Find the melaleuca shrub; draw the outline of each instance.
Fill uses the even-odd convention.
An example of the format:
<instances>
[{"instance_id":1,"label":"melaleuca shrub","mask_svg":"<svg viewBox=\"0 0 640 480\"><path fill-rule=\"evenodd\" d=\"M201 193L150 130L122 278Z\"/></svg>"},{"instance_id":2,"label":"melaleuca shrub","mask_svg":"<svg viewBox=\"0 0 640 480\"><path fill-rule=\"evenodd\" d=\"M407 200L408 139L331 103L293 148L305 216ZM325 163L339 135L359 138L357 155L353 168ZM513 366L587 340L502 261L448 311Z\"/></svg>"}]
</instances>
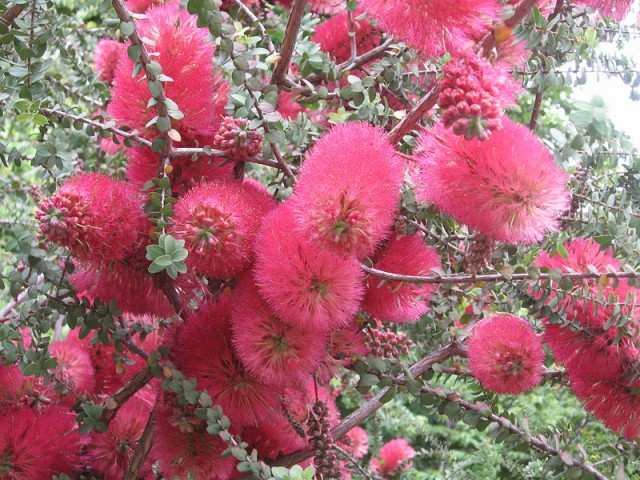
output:
<instances>
[{"instance_id":1,"label":"melaleuca shrub","mask_svg":"<svg viewBox=\"0 0 640 480\"><path fill-rule=\"evenodd\" d=\"M42 200L36 213L40 231L47 240L54 242L68 249L73 257L84 263L98 267L123 259L132 253L137 245L140 230L144 228L145 220L142 214L141 200L137 192L128 184L97 173L82 173L74 176L66 182L50 197Z\"/></svg>"},{"instance_id":2,"label":"melaleuca shrub","mask_svg":"<svg viewBox=\"0 0 640 480\"><path fill-rule=\"evenodd\" d=\"M525 320L514 315L505 314L491 316L480 321L473 328L468 342L469 350L468 354L471 371L474 376L484 387L497 393L510 394L520 394L533 388L539 384L542 378L544 355L541 341L531 326Z\"/></svg>"},{"instance_id":3,"label":"melaleuca shrub","mask_svg":"<svg viewBox=\"0 0 640 480\"><path fill-rule=\"evenodd\" d=\"M174 237L185 241L185 247L190 253L186 260L186 265L198 274L210 277L225 278L235 276L248 266L253 258L253 246L262 219L275 205L268 192L253 183L229 180L200 184L192 189L175 204L174 226L170 230Z\"/></svg>"},{"instance_id":4,"label":"melaleuca shrub","mask_svg":"<svg viewBox=\"0 0 640 480\"><path fill-rule=\"evenodd\" d=\"M356 315L363 294L362 281L363 274L354 259L344 259L331 251L326 251L295 233L296 225L294 214L288 203L279 207L266 217L256 241L256 263L254 267L254 276L260 292L273 310L286 322L321 333L348 323Z\"/></svg>"},{"instance_id":5,"label":"melaleuca shrub","mask_svg":"<svg viewBox=\"0 0 640 480\"><path fill-rule=\"evenodd\" d=\"M404 322L415 322L427 311L431 294L435 290L435 285L403 283L392 281L383 281L370 274L366 280L366 290L362 308L368 313L383 321ZM420 235L415 234L406 236L395 236L382 248L375 253L372 258L373 268L393 273L418 276L431 274L432 269L440 268L441 264L440 259L434 248L428 247Z\"/></svg>"},{"instance_id":6,"label":"melaleuca shrub","mask_svg":"<svg viewBox=\"0 0 640 480\"><path fill-rule=\"evenodd\" d=\"M295 214L299 235L322 248L338 254L360 257L371 254L375 249L376 244L388 235L399 200L403 166L382 129L362 122L353 122L335 126L317 142L307 155L300 172L299 179L290 202Z\"/></svg>"},{"instance_id":7,"label":"melaleuca shrub","mask_svg":"<svg viewBox=\"0 0 640 480\"><path fill-rule=\"evenodd\" d=\"M569 208L569 197L565 184L568 176L555 165L552 155L536 136L524 126L505 119L502 129L493 132L489 140L465 140L439 124L431 130L424 132L420 140L419 173L415 176L417 198L424 202L431 202L444 212L490 238L512 244L537 242L541 240L545 233L558 231L558 217Z\"/></svg>"}]
</instances>

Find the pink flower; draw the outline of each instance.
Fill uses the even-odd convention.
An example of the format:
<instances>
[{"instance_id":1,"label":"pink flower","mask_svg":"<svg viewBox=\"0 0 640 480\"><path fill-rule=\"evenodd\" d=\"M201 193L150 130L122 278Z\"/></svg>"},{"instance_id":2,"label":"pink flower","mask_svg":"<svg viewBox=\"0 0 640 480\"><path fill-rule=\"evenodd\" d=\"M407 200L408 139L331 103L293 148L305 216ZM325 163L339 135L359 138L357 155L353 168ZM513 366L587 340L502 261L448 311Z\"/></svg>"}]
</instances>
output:
<instances>
[{"instance_id":1,"label":"pink flower","mask_svg":"<svg viewBox=\"0 0 640 480\"><path fill-rule=\"evenodd\" d=\"M212 59L215 45L208 40L208 30L197 26L197 17L179 9L178 5L168 4L158 6L146 12L146 19L136 22L140 37L154 41L156 46L146 45L154 60L161 65L163 74L173 80L163 82L166 96L177 104L184 117L172 120L172 127L180 132L183 138L210 137L216 132L225 106L228 86L221 88L221 76L214 74ZM134 64L124 47L121 52L119 64L116 70L108 113L113 119L141 132L147 137L155 137L158 132L155 126L146 127L147 123L157 115L156 109L146 106L152 97L146 81L142 79L143 72L133 77Z\"/></svg>"},{"instance_id":2,"label":"pink flower","mask_svg":"<svg viewBox=\"0 0 640 480\"><path fill-rule=\"evenodd\" d=\"M603 15L611 18L619 22L625 18L629 12L633 4L633 0L576 0L575 4L584 5L598 11Z\"/></svg>"},{"instance_id":3,"label":"pink flower","mask_svg":"<svg viewBox=\"0 0 640 480\"><path fill-rule=\"evenodd\" d=\"M174 225L171 230L175 238L185 240L185 247L189 252L186 263L195 273L209 277L226 278L235 276L248 266L253 258L253 245L263 216L274 207L275 203L267 191L250 182L230 181L215 181L196 186L177 202L173 219Z\"/></svg>"},{"instance_id":4,"label":"pink flower","mask_svg":"<svg viewBox=\"0 0 640 480\"><path fill-rule=\"evenodd\" d=\"M299 113L308 113L309 109L300 105L299 103L293 100L294 96L292 92L288 92L284 90L281 90L278 99L278 106L277 110L285 120L296 120Z\"/></svg>"},{"instance_id":5,"label":"pink flower","mask_svg":"<svg viewBox=\"0 0 640 480\"><path fill-rule=\"evenodd\" d=\"M35 215L41 232L47 239L69 249L70 253L80 261L96 266L101 266L116 260L121 260L130 255L137 245L140 231L146 228L146 221L142 213L141 202L137 192L130 185L98 173L83 173L74 176L66 182L48 199L42 199Z\"/></svg>"},{"instance_id":6,"label":"pink flower","mask_svg":"<svg viewBox=\"0 0 640 480\"><path fill-rule=\"evenodd\" d=\"M539 384L542 377L544 354L540 340L531 326L524 320L516 316L508 314L489 316L476 324L469 339L468 345L469 349L468 355L471 371L474 376L484 387L497 393L510 394L520 394L533 388Z\"/></svg>"},{"instance_id":7,"label":"pink flower","mask_svg":"<svg viewBox=\"0 0 640 480\"><path fill-rule=\"evenodd\" d=\"M356 426L347 432L347 433L340 443L343 449L350 453L355 459L360 459L367 455L369 448L368 442L370 441L367 433L363 428Z\"/></svg>"},{"instance_id":8,"label":"pink flower","mask_svg":"<svg viewBox=\"0 0 640 480\"><path fill-rule=\"evenodd\" d=\"M363 292L361 282L363 273L353 259L345 259L333 253L322 250L300 238L294 232L296 226L292 212L288 205L283 205L266 217L256 241L256 263L254 269L255 279L261 293L276 314L288 323L315 330L326 331L333 327L343 325L350 321L357 312Z\"/></svg>"},{"instance_id":9,"label":"pink flower","mask_svg":"<svg viewBox=\"0 0 640 480\"><path fill-rule=\"evenodd\" d=\"M468 140L457 136L440 124L422 135L420 142L422 150L418 158L420 170L416 177L417 188L415 193L420 201L434 203L437 207L457 220L493 239L513 244L524 243L533 243L541 240L546 232L557 230L558 216L569 208L569 196L565 186L567 175L555 165L553 157L540 140L525 127L505 118L503 122L503 128L493 133L488 141Z\"/></svg>"},{"instance_id":10,"label":"pink flower","mask_svg":"<svg viewBox=\"0 0 640 480\"><path fill-rule=\"evenodd\" d=\"M366 312L384 321L405 322L416 322L428 309L428 303L435 286L431 284L414 284L385 281L383 284L379 278L368 275L363 308ZM408 275L429 275L432 269L442 266L438 253L434 249L426 245L422 237L418 235L411 235L402 237L395 237L373 257L373 264L374 268L393 273Z\"/></svg>"},{"instance_id":11,"label":"pink flower","mask_svg":"<svg viewBox=\"0 0 640 480\"><path fill-rule=\"evenodd\" d=\"M355 319L347 325L338 329L331 329L328 333L328 342L325 357L318 372L318 377L322 382L327 383L333 378L340 367L347 368L352 365L357 356L365 357L369 354L370 349L366 343L366 337L360 326Z\"/></svg>"},{"instance_id":12,"label":"pink flower","mask_svg":"<svg viewBox=\"0 0 640 480\"><path fill-rule=\"evenodd\" d=\"M20 480L49 480L55 475L66 474L71 476L81 468L81 459L80 455L81 439L76 427L73 413L62 407L53 406L41 412L25 408L13 408L5 409L0 416L0 457L2 461L1 474L3 479Z\"/></svg>"},{"instance_id":13,"label":"pink flower","mask_svg":"<svg viewBox=\"0 0 640 480\"><path fill-rule=\"evenodd\" d=\"M361 0L360 7L380 22L380 28L391 34L415 48L422 51L428 56L432 57L441 55L451 47L452 39L471 38L474 32L483 28L488 30L488 24L491 19L496 19L500 11L499 4L494 0L461 0L456 2L431 0Z\"/></svg>"},{"instance_id":14,"label":"pink flower","mask_svg":"<svg viewBox=\"0 0 640 480\"><path fill-rule=\"evenodd\" d=\"M90 443L87 454L91 470L106 480L119 480L123 478L149 418L154 402L154 396L147 390L141 390L123 405L109 424L108 430L103 433L92 433ZM151 480L155 477L151 470L151 461L147 460L138 477Z\"/></svg>"},{"instance_id":15,"label":"pink flower","mask_svg":"<svg viewBox=\"0 0 640 480\"><path fill-rule=\"evenodd\" d=\"M377 245L389 232L400 196L400 189L402 182L403 166L382 129L365 123L354 122L335 126L316 143L309 153L300 171L299 180L291 200L300 234L323 248L340 254L360 257L371 254Z\"/></svg>"},{"instance_id":16,"label":"pink flower","mask_svg":"<svg viewBox=\"0 0 640 480\"><path fill-rule=\"evenodd\" d=\"M302 382L313 374L323 357L325 348L325 341L316 331L307 329L303 324L287 324L275 316L259 296L258 289L254 284L250 274L246 274L239 281L232 300L232 312L233 340L238 356L249 373L270 384L281 385Z\"/></svg>"},{"instance_id":17,"label":"pink flower","mask_svg":"<svg viewBox=\"0 0 640 480\"><path fill-rule=\"evenodd\" d=\"M110 84L113 80L116 68L118 63L120 51L123 46L123 44L114 39L104 38L97 42L94 52L94 71L100 72L100 80Z\"/></svg>"},{"instance_id":18,"label":"pink flower","mask_svg":"<svg viewBox=\"0 0 640 480\"><path fill-rule=\"evenodd\" d=\"M229 305L226 299L216 302L208 302L202 305L196 313L192 314L179 331L176 344L172 350L179 353L175 359L176 366L189 378L196 378L199 389L205 389L213 399L214 404L219 404L234 425L241 426L250 425L269 417L279 410L280 389L273 385L267 385L249 374L233 352Z\"/></svg>"},{"instance_id":19,"label":"pink flower","mask_svg":"<svg viewBox=\"0 0 640 480\"><path fill-rule=\"evenodd\" d=\"M241 162L259 154L262 150L262 135L255 129L250 129L250 120L230 117L224 117L218 131L214 137L213 147L224 151L227 159L237 162Z\"/></svg>"},{"instance_id":20,"label":"pink flower","mask_svg":"<svg viewBox=\"0 0 640 480\"><path fill-rule=\"evenodd\" d=\"M349 22L347 11L331 17L314 28L316 32L311 39L320 45L322 50L328 53L334 58L337 63L345 62L351 58L351 42ZM359 10L352 13L354 20L354 29L356 37L357 54L360 55L367 52L378 45L381 39L381 35L371 24L367 19L357 20L355 18L363 13Z\"/></svg>"},{"instance_id":21,"label":"pink flower","mask_svg":"<svg viewBox=\"0 0 640 480\"><path fill-rule=\"evenodd\" d=\"M163 1L165 0L126 0L126 5L130 12L135 13L143 13L152 7L159 4L168 3L172 3L173 0Z\"/></svg>"},{"instance_id":22,"label":"pink flower","mask_svg":"<svg viewBox=\"0 0 640 480\"><path fill-rule=\"evenodd\" d=\"M519 88L507 72L492 66L487 60L472 53L467 53L460 58L453 59L445 65L443 77L441 83L441 92L438 98L438 104L443 110L442 117L445 127L451 127L455 135L462 135L468 140L476 137L480 140L486 140L494 130L501 128L502 122L503 109L513 106Z\"/></svg>"},{"instance_id":23,"label":"pink flower","mask_svg":"<svg viewBox=\"0 0 640 480\"><path fill-rule=\"evenodd\" d=\"M243 440L250 444L250 449L255 448L258 452L260 458L274 460L281 456L290 454L300 450L304 450L308 445L306 439L302 438L293 428L290 421L282 414L279 415L266 421L257 423L257 425L245 427L242 436Z\"/></svg>"},{"instance_id":24,"label":"pink flower","mask_svg":"<svg viewBox=\"0 0 640 480\"><path fill-rule=\"evenodd\" d=\"M222 459L222 454L228 446L219 436L209 434L206 429L206 421L196 418L191 405L179 405L170 392L162 391L155 408L154 443L152 449L152 457L159 459L159 468L164 478L171 479L178 478L182 479L191 478L195 480L227 480L232 478L236 460L230 456ZM234 430L234 434L239 433Z\"/></svg>"},{"instance_id":25,"label":"pink flower","mask_svg":"<svg viewBox=\"0 0 640 480\"><path fill-rule=\"evenodd\" d=\"M372 472L386 479L390 479L411 468L412 464L411 460L416 454L415 450L411 447L407 440L402 438L398 438L385 443L381 448L376 456L371 460L370 465Z\"/></svg>"},{"instance_id":26,"label":"pink flower","mask_svg":"<svg viewBox=\"0 0 640 480\"><path fill-rule=\"evenodd\" d=\"M61 400L72 405L76 402L78 396L89 395L94 394L95 384L94 371L92 365L90 356L87 350L77 339L74 335L70 335L63 341L55 342L50 345L49 349L52 358L56 358L57 366L55 374L57 380L65 385L65 389L72 393Z\"/></svg>"},{"instance_id":27,"label":"pink flower","mask_svg":"<svg viewBox=\"0 0 640 480\"><path fill-rule=\"evenodd\" d=\"M0 407L7 408L18 406L32 407L36 410L42 410L56 398L56 392L52 389L53 385L46 385L41 377L29 376L25 376L20 370L17 365L0 365Z\"/></svg>"}]
</instances>

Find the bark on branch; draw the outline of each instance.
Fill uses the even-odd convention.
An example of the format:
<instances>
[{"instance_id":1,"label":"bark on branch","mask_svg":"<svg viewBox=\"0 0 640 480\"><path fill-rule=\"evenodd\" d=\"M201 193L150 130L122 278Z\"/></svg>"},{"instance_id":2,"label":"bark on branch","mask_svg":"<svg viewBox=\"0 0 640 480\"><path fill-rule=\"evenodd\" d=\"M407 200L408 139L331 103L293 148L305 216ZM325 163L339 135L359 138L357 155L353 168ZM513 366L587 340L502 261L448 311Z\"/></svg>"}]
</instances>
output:
<instances>
[{"instance_id":1,"label":"bark on branch","mask_svg":"<svg viewBox=\"0 0 640 480\"><path fill-rule=\"evenodd\" d=\"M306 0L295 0L290 13L280 54L280 58L275 68L272 78L272 84L278 85L280 88L284 86L291 86L287 78L289 67L294 51L298 33L300 27L306 4Z\"/></svg>"}]
</instances>

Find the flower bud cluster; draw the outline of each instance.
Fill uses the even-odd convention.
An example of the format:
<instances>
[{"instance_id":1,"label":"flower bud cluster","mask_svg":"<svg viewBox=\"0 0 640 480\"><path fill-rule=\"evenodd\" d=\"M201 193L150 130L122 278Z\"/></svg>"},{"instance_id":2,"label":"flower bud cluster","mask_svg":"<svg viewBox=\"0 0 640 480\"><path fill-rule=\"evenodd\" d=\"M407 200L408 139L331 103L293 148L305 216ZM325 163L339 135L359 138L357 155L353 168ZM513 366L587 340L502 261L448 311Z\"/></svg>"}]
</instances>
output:
<instances>
[{"instance_id":1,"label":"flower bud cluster","mask_svg":"<svg viewBox=\"0 0 640 480\"><path fill-rule=\"evenodd\" d=\"M369 343L371 347L371 353L380 358L398 358L402 355L409 355L409 349L414 343L404 334L400 333L396 333L387 328L368 328L369 339Z\"/></svg>"},{"instance_id":2,"label":"flower bud cluster","mask_svg":"<svg viewBox=\"0 0 640 480\"><path fill-rule=\"evenodd\" d=\"M317 402L313 404L311 413L308 422L308 429L309 443L313 449L316 472L320 479L341 479L341 468L334 445L334 440L330 428L328 417L329 411L325 402Z\"/></svg>"},{"instance_id":3,"label":"flower bud cluster","mask_svg":"<svg viewBox=\"0 0 640 480\"><path fill-rule=\"evenodd\" d=\"M214 137L213 146L216 148L225 152L227 158L235 162L239 162L259 154L262 148L262 135L256 131L250 129L250 124L249 120L230 117L225 117L222 122L217 133Z\"/></svg>"}]
</instances>

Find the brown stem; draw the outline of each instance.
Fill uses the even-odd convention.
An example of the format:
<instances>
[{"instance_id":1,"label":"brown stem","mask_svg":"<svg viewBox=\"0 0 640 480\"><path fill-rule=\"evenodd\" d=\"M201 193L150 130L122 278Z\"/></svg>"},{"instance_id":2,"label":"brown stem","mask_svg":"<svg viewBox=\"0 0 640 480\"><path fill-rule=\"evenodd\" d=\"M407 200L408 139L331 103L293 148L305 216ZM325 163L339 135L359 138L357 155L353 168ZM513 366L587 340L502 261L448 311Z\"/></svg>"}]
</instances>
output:
<instances>
[{"instance_id":1,"label":"brown stem","mask_svg":"<svg viewBox=\"0 0 640 480\"><path fill-rule=\"evenodd\" d=\"M14 5L9 7L0 18L0 22L9 27L13 22L20 14L24 9L26 5Z\"/></svg>"},{"instance_id":2,"label":"brown stem","mask_svg":"<svg viewBox=\"0 0 640 480\"><path fill-rule=\"evenodd\" d=\"M153 444L153 428L155 421L155 415L153 410L149 416L149 418L141 437L138 441L136 448L127 468L124 478L124 480L137 480L140 472L144 464L147 459Z\"/></svg>"},{"instance_id":3,"label":"brown stem","mask_svg":"<svg viewBox=\"0 0 640 480\"><path fill-rule=\"evenodd\" d=\"M558 275L540 272L538 278L533 278L527 273L515 273L508 276L499 273L493 274L465 274L445 276L436 275L422 276L412 276L393 273L380 270L361 264L361 268L367 273L386 280L422 284L456 284L473 283L496 282L508 280L543 280L557 278L563 279L568 278L573 280L596 279L603 277L622 279L631 279L640 278L640 272L632 271L596 272L578 272L562 273Z\"/></svg>"},{"instance_id":4,"label":"brown stem","mask_svg":"<svg viewBox=\"0 0 640 480\"><path fill-rule=\"evenodd\" d=\"M274 71L271 83L280 87L288 85L287 77L290 63L293 55L297 38L306 4L306 0L295 0L289 17L282 46L280 53L280 57Z\"/></svg>"},{"instance_id":5,"label":"brown stem","mask_svg":"<svg viewBox=\"0 0 640 480\"><path fill-rule=\"evenodd\" d=\"M100 421L108 425L115 416L122 405L124 405L131 397L148 383L153 377L150 367L146 366L139 371L124 385L112 395L104 402L104 410L101 416Z\"/></svg>"},{"instance_id":6,"label":"brown stem","mask_svg":"<svg viewBox=\"0 0 640 480\"><path fill-rule=\"evenodd\" d=\"M154 276L157 285L162 291L178 316L179 316L184 320L186 317L186 313L183 307L182 301L180 297L168 275L161 275Z\"/></svg>"},{"instance_id":7,"label":"brown stem","mask_svg":"<svg viewBox=\"0 0 640 480\"><path fill-rule=\"evenodd\" d=\"M532 111L529 124L529 128L533 131L535 131L537 127L539 114L540 114L541 106L543 98L543 92L539 91L536 94Z\"/></svg>"}]
</instances>

